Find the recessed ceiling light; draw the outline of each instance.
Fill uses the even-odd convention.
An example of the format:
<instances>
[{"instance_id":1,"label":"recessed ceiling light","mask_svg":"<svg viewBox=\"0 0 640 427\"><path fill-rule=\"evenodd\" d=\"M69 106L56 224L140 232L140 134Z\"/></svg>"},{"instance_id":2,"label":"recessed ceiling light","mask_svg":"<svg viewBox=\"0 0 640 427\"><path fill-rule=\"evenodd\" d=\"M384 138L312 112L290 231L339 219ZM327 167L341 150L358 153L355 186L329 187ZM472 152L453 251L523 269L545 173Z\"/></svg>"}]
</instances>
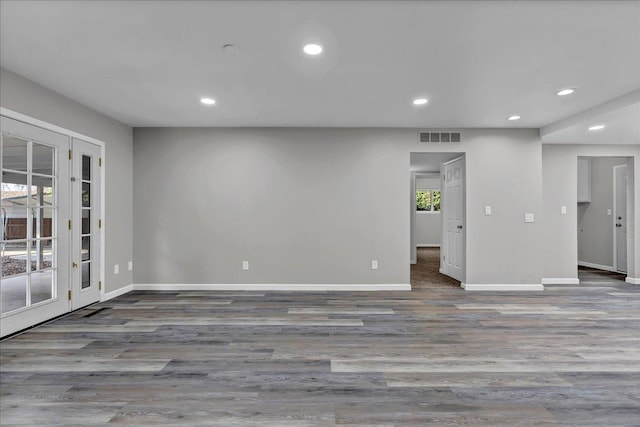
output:
<instances>
[{"instance_id":1,"label":"recessed ceiling light","mask_svg":"<svg viewBox=\"0 0 640 427\"><path fill-rule=\"evenodd\" d=\"M575 89L568 88L560 90L556 94L559 96L566 96L574 93L575 91Z\"/></svg>"},{"instance_id":2,"label":"recessed ceiling light","mask_svg":"<svg viewBox=\"0 0 640 427\"><path fill-rule=\"evenodd\" d=\"M522 117L519 115L513 115L509 117L508 116L508 120L513 121L518 120Z\"/></svg>"},{"instance_id":3,"label":"recessed ceiling light","mask_svg":"<svg viewBox=\"0 0 640 427\"><path fill-rule=\"evenodd\" d=\"M605 128L605 125L595 125L588 128L590 131L594 131L601 130Z\"/></svg>"},{"instance_id":4,"label":"recessed ceiling light","mask_svg":"<svg viewBox=\"0 0 640 427\"><path fill-rule=\"evenodd\" d=\"M215 100L211 98L207 98L205 97L200 99L200 102L205 105L212 105L216 103L216 101Z\"/></svg>"},{"instance_id":5,"label":"recessed ceiling light","mask_svg":"<svg viewBox=\"0 0 640 427\"><path fill-rule=\"evenodd\" d=\"M417 98L413 100L413 104L416 105L424 105L428 103L428 100L425 98Z\"/></svg>"},{"instance_id":6,"label":"recessed ceiling light","mask_svg":"<svg viewBox=\"0 0 640 427\"><path fill-rule=\"evenodd\" d=\"M240 51L239 47L233 44L227 44L223 45L223 51L226 53L232 54L236 54L240 52Z\"/></svg>"},{"instance_id":7,"label":"recessed ceiling light","mask_svg":"<svg viewBox=\"0 0 640 427\"><path fill-rule=\"evenodd\" d=\"M318 44L306 44L303 49L306 54L311 55L316 55L320 54L323 50L322 46Z\"/></svg>"}]
</instances>

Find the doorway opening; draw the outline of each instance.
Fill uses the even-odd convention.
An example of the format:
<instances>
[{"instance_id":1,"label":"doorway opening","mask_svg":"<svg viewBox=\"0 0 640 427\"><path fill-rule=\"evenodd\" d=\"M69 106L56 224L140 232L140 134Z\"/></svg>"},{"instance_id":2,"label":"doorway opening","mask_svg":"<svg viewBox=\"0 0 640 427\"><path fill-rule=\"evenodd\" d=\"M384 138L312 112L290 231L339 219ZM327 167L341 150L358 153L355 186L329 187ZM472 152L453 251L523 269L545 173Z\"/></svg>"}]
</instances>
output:
<instances>
[{"instance_id":1,"label":"doorway opening","mask_svg":"<svg viewBox=\"0 0 640 427\"><path fill-rule=\"evenodd\" d=\"M633 253L633 240L628 230L629 225L634 223L635 214L632 201L633 182L628 176L633 167L633 157L578 157L578 207L577 211L578 237L578 263L579 277L596 272L624 275L629 271L630 258L628 254Z\"/></svg>"},{"instance_id":2,"label":"doorway opening","mask_svg":"<svg viewBox=\"0 0 640 427\"><path fill-rule=\"evenodd\" d=\"M413 289L420 288L459 287L465 278L465 244L466 240L465 217L465 164L464 153L410 153L411 186L410 198L411 226L411 285Z\"/></svg>"}]
</instances>

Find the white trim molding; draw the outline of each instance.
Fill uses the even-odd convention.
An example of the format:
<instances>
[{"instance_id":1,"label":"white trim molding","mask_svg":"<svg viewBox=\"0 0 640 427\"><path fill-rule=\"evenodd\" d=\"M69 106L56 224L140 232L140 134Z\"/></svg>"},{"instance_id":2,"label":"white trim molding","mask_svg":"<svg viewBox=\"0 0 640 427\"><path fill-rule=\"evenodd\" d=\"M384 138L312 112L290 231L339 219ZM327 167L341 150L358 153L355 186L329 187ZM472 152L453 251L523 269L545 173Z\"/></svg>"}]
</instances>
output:
<instances>
[{"instance_id":1,"label":"white trim molding","mask_svg":"<svg viewBox=\"0 0 640 427\"><path fill-rule=\"evenodd\" d=\"M224 291L331 291L411 291L411 284L133 284L133 290L170 291L201 290Z\"/></svg>"},{"instance_id":2,"label":"white trim molding","mask_svg":"<svg viewBox=\"0 0 640 427\"><path fill-rule=\"evenodd\" d=\"M626 277L625 282L628 283L636 285L640 285L640 278Z\"/></svg>"},{"instance_id":3,"label":"white trim molding","mask_svg":"<svg viewBox=\"0 0 640 427\"><path fill-rule=\"evenodd\" d=\"M129 292L133 291L134 288L133 285L128 285L110 292L104 292L101 296L101 302L107 301L116 297L120 296Z\"/></svg>"},{"instance_id":4,"label":"white trim molding","mask_svg":"<svg viewBox=\"0 0 640 427\"><path fill-rule=\"evenodd\" d=\"M544 284L477 284L461 283L461 287L462 287L467 291L544 291Z\"/></svg>"},{"instance_id":5,"label":"white trim molding","mask_svg":"<svg viewBox=\"0 0 640 427\"><path fill-rule=\"evenodd\" d=\"M579 278L543 278L542 280L542 284L545 285L579 285L580 283Z\"/></svg>"},{"instance_id":6,"label":"white trim molding","mask_svg":"<svg viewBox=\"0 0 640 427\"><path fill-rule=\"evenodd\" d=\"M587 262L582 261L578 261L578 266L580 266L590 268L607 271L614 272L618 272L613 266L609 266L603 265Z\"/></svg>"}]
</instances>

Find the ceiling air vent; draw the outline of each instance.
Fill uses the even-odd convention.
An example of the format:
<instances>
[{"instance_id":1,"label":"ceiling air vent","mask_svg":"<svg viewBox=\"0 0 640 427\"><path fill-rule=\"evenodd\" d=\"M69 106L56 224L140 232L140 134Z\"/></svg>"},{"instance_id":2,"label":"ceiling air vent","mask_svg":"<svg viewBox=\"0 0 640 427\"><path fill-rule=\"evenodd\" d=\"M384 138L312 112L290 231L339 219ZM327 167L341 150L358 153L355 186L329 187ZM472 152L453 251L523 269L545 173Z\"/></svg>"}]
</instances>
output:
<instances>
[{"instance_id":1,"label":"ceiling air vent","mask_svg":"<svg viewBox=\"0 0 640 427\"><path fill-rule=\"evenodd\" d=\"M418 139L420 143L461 143L461 132L434 132L420 131L418 134L419 138Z\"/></svg>"}]
</instances>

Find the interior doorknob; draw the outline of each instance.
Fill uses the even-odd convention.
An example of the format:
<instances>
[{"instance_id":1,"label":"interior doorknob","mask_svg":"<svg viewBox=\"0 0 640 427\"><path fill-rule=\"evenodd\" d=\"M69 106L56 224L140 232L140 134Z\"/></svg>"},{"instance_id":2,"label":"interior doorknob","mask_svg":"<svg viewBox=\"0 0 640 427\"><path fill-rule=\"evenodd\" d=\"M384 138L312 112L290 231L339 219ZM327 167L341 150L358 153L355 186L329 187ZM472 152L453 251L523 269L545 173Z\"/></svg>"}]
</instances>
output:
<instances>
[{"instance_id":1,"label":"interior doorknob","mask_svg":"<svg viewBox=\"0 0 640 427\"><path fill-rule=\"evenodd\" d=\"M461 225L457 225L457 229L461 229L464 227Z\"/></svg>"},{"instance_id":2,"label":"interior doorknob","mask_svg":"<svg viewBox=\"0 0 640 427\"><path fill-rule=\"evenodd\" d=\"M72 267L74 268L78 268L78 264L76 262L72 262Z\"/></svg>"}]
</instances>

